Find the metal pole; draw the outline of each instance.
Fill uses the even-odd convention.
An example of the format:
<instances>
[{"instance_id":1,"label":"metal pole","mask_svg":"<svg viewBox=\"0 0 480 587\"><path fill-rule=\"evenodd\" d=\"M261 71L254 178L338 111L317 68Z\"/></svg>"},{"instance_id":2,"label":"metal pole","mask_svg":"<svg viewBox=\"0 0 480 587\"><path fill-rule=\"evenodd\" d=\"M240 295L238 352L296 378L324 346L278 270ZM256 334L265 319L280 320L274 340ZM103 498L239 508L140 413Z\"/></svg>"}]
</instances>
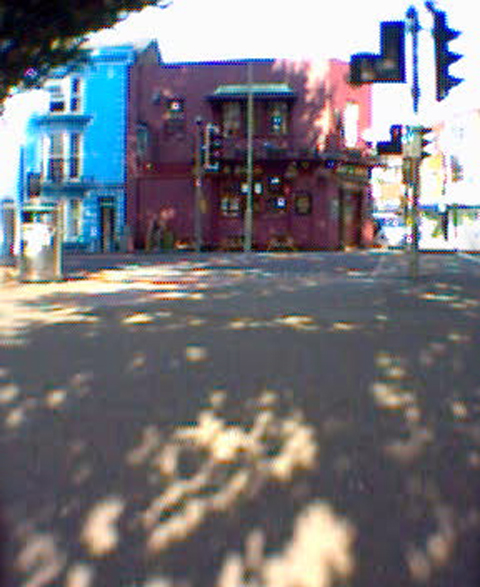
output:
<instances>
[{"instance_id":1,"label":"metal pole","mask_svg":"<svg viewBox=\"0 0 480 587\"><path fill-rule=\"evenodd\" d=\"M194 176L195 186L194 209L194 242L196 252L200 252L202 248L202 220L201 216L202 212L201 208L203 192L202 191L203 170L202 159L202 119L198 116L195 121L196 125L195 144L195 153Z\"/></svg>"},{"instance_id":2,"label":"metal pole","mask_svg":"<svg viewBox=\"0 0 480 587\"><path fill-rule=\"evenodd\" d=\"M411 212L412 216L410 270L412 279L418 278L418 267L419 263L418 254L419 243L418 216L418 206L420 195L420 174L421 152L421 133L418 137L418 117L420 93L419 80L418 53L418 33L420 28L417 8L410 6L406 14L409 24L408 29L412 36L412 86L411 90L413 103L413 111L415 122L413 130L413 140L417 146L420 139L420 151L414 154L412 161L412 181L412 208Z\"/></svg>"},{"instance_id":3,"label":"metal pole","mask_svg":"<svg viewBox=\"0 0 480 587\"><path fill-rule=\"evenodd\" d=\"M416 117L417 113L418 115L420 94L418 59L418 33L420 28L417 9L411 5L407 12L407 18L410 22L410 31L412 35L412 86L411 90L413 102L413 111Z\"/></svg>"},{"instance_id":4,"label":"metal pole","mask_svg":"<svg viewBox=\"0 0 480 587\"><path fill-rule=\"evenodd\" d=\"M254 105L253 96L253 73L252 62L248 60L247 65L247 153L246 172L247 180L247 194L244 224L244 251L249 253L252 249L253 219L253 141L254 121L253 117L254 113L253 109Z\"/></svg>"}]
</instances>

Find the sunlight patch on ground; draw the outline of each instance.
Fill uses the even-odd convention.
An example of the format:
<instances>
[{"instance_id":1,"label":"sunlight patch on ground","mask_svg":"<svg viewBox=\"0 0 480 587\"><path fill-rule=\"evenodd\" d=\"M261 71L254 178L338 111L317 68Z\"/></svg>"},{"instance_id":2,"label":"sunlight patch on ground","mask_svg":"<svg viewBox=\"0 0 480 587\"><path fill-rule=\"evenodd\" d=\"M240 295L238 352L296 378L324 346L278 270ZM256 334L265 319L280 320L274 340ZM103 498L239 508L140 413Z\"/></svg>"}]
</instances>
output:
<instances>
[{"instance_id":1,"label":"sunlight patch on ground","mask_svg":"<svg viewBox=\"0 0 480 587\"><path fill-rule=\"evenodd\" d=\"M66 557L60 550L57 541L53 535L47 533L35 532L30 529L21 529L22 536L21 540L23 544L17 557L16 562L16 567L25 577L21 587L45 587L56 584L59 576L63 570L66 562Z\"/></svg>"},{"instance_id":2,"label":"sunlight patch on ground","mask_svg":"<svg viewBox=\"0 0 480 587\"><path fill-rule=\"evenodd\" d=\"M61 406L65 402L67 394L65 390L59 389L50 391L46 396L45 401L46 405L52 409L55 409Z\"/></svg>"},{"instance_id":3,"label":"sunlight patch on ground","mask_svg":"<svg viewBox=\"0 0 480 587\"><path fill-rule=\"evenodd\" d=\"M421 423L422 414L417 395L411 388L411 383L406 363L402 357L382 351L375 356L375 364L379 372L380 380L374 382L369 389L377 407L382 410L397 414L405 424L406 434L386 441L384 448L386 454L402 465L407 466L422 456L427 448L433 443L435 436L434 431Z\"/></svg>"},{"instance_id":4,"label":"sunlight patch on ground","mask_svg":"<svg viewBox=\"0 0 480 587\"><path fill-rule=\"evenodd\" d=\"M279 553L266 556L264 552L265 538L262 530L256 529L247 537L244 556L233 554L228 555L222 567L215 587L240 587L249 584L265 587L329 587L337 584L337 580L347 580L352 576L355 564L352 550L355 536L355 529L349 521L338 516L328 503L314 502L302 510L296 517L291 539Z\"/></svg>"},{"instance_id":5,"label":"sunlight patch on ground","mask_svg":"<svg viewBox=\"0 0 480 587\"><path fill-rule=\"evenodd\" d=\"M127 325L134 324L132 325L145 324L151 324L154 320L154 316L150 314L144 313L137 313L125 317L122 321L123 325Z\"/></svg>"},{"instance_id":6,"label":"sunlight patch on ground","mask_svg":"<svg viewBox=\"0 0 480 587\"><path fill-rule=\"evenodd\" d=\"M187 345L185 349L185 358L187 362L192 363L197 363L205 361L208 357L208 353L207 349L203 346L197 345Z\"/></svg>"},{"instance_id":7,"label":"sunlight patch on ground","mask_svg":"<svg viewBox=\"0 0 480 587\"><path fill-rule=\"evenodd\" d=\"M73 279L56 282L36 283L10 283L0 291L0 336L11 343L22 344L26 341L20 337L30 328L35 326L72 323L96 323L99 319L92 314L92 307L76 307L67 299L72 296L81 296L95 304L103 297L124 293L135 294L144 301L151 299L174 300L184 298L200 300L205 297L201 290L218 286L231 285L245 277L244 272L223 271L220 275L216 270L194 270L190 267L177 268L172 264L152 267L133 266L127 268L106 270L90 273L87 279ZM55 305L48 302L54 296L62 296L66 299ZM126 324L137 324L146 323L133 318L127 319Z\"/></svg>"},{"instance_id":8,"label":"sunlight patch on ground","mask_svg":"<svg viewBox=\"0 0 480 587\"><path fill-rule=\"evenodd\" d=\"M260 320L247 317L241 317L231 320L227 327L233 330L241 330L261 328L268 328L283 327L290 328L297 331L307 331L318 330L319 328L312 317L303 315L287 315L285 316L275 317L271 319L262 319Z\"/></svg>"},{"instance_id":9,"label":"sunlight patch on ground","mask_svg":"<svg viewBox=\"0 0 480 587\"><path fill-rule=\"evenodd\" d=\"M406 408L415 405L415 395L411 392L399 389L397 386L391 383L383 382L376 382L372 385L371 392L378 406L389 409Z\"/></svg>"},{"instance_id":10,"label":"sunlight patch on ground","mask_svg":"<svg viewBox=\"0 0 480 587\"><path fill-rule=\"evenodd\" d=\"M8 384L0 386L0 404L8 404L12 402L18 398L20 392L20 388L16 384L12 383L8 383Z\"/></svg>"},{"instance_id":11,"label":"sunlight patch on ground","mask_svg":"<svg viewBox=\"0 0 480 587\"><path fill-rule=\"evenodd\" d=\"M123 499L117 496L113 496L107 498L93 506L85 520L81 535L82 542L90 554L95 557L102 557L112 552L116 548L119 541L119 535L117 525L119 519L125 507L125 503Z\"/></svg>"},{"instance_id":12,"label":"sunlight patch on ground","mask_svg":"<svg viewBox=\"0 0 480 587\"><path fill-rule=\"evenodd\" d=\"M89 323L95 323L99 320L94 316L90 314L91 308L69 307L61 307L47 303L38 304L39 299L39 295L24 296L20 299L5 298L2 294L0 297L0 332L1 336L5 342L10 342L21 341L21 335L29 328L33 326L42 326L64 324Z\"/></svg>"},{"instance_id":13,"label":"sunlight patch on ground","mask_svg":"<svg viewBox=\"0 0 480 587\"><path fill-rule=\"evenodd\" d=\"M222 390L214 390L209 397L210 408L200 411L195 421L176 427L168 438L163 439L156 427L150 426L144 430L139 442L127 455L127 463L136 467L145 465L156 475L163 488L141 515L140 522L148 534L147 547L150 553L159 553L192 535L211 516L226 512L246 498L255 494L268 482L288 483L293 480L297 472L310 470L317 464L319 451L313 428L306 423L301 413L297 410L284 414L279 413L276 406L277 396L270 389L259 395L253 415L245 423L233 422L216 412L223 404L226 393Z\"/></svg>"},{"instance_id":14,"label":"sunlight patch on ground","mask_svg":"<svg viewBox=\"0 0 480 587\"><path fill-rule=\"evenodd\" d=\"M26 410L23 406L18 406L9 411L4 420L6 428L10 429L14 429L20 427L26 420Z\"/></svg>"},{"instance_id":15,"label":"sunlight patch on ground","mask_svg":"<svg viewBox=\"0 0 480 587\"><path fill-rule=\"evenodd\" d=\"M435 522L435 527L426 537L423 544L408 547L406 553L406 557L407 567L413 580L418 583L423 584L429 584L433 579L434 573L445 567L454 554L454 550L463 526L465 525L465 520L460 519L456 519L453 511L439 502L435 499L436 503L432 504Z\"/></svg>"},{"instance_id":16,"label":"sunlight patch on ground","mask_svg":"<svg viewBox=\"0 0 480 587\"><path fill-rule=\"evenodd\" d=\"M351 331L356 329L360 326L357 324L346 322L336 322L331 325L331 330L336 331Z\"/></svg>"},{"instance_id":17,"label":"sunlight patch on ground","mask_svg":"<svg viewBox=\"0 0 480 587\"><path fill-rule=\"evenodd\" d=\"M318 328L315 324L313 318L309 316L299 315L289 315L287 316L279 317L274 320L276 324L278 324L289 327L295 330L317 330Z\"/></svg>"},{"instance_id":18,"label":"sunlight patch on ground","mask_svg":"<svg viewBox=\"0 0 480 587\"><path fill-rule=\"evenodd\" d=\"M92 566L84 563L79 563L74 565L69 569L67 574L65 583L65 587L93 587L94 574L94 570Z\"/></svg>"}]
</instances>

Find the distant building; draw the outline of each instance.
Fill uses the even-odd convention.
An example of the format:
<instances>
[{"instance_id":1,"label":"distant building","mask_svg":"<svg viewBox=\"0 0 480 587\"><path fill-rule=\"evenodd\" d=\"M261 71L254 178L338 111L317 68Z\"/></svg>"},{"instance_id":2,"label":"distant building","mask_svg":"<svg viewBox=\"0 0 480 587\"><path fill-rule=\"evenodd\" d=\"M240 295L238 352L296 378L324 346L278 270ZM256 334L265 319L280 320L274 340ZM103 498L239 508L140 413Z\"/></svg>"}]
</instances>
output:
<instances>
[{"instance_id":1,"label":"distant building","mask_svg":"<svg viewBox=\"0 0 480 587\"><path fill-rule=\"evenodd\" d=\"M193 247L199 223L203 248L240 249L243 243L248 192L247 161L248 95L253 95L253 247L265 250L280 248L305 249L335 249L371 245L370 214L370 171L374 163L362 135L371 126L371 98L369 85L353 88L348 83L349 64L336 60L321 62L278 60L247 60L205 63L162 63L153 44L137 56L131 72L127 141L127 220L137 248L168 247ZM195 163L205 140L205 127L213 123L219 129L221 145L215 164L198 178L195 173Z\"/></svg>"},{"instance_id":2,"label":"distant building","mask_svg":"<svg viewBox=\"0 0 480 587\"><path fill-rule=\"evenodd\" d=\"M480 164L480 157L477 147L480 136L480 108L452 114L446 119L434 125L428 137L432 144L427 148L431 155L423 159L421 169L421 184L419 204L420 234L420 248L436 250L480 250L480 181L478 171ZM409 195L409 191L403 182L402 165L402 157L397 155L383 157L383 165L375 169L372 174L372 184L374 208L377 213L386 212L396 212L403 217Z\"/></svg>"},{"instance_id":3,"label":"distant building","mask_svg":"<svg viewBox=\"0 0 480 587\"><path fill-rule=\"evenodd\" d=\"M49 94L45 111L31 119L28 129L25 162L24 201L38 196L52 200L64 200L65 246L76 250L109 251L119 248L125 240L126 134L129 69L134 59L135 50L132 46L100 48L92 52L90 65L67 75L61 70L44 85Z\"/></svg>"}]
</instances>

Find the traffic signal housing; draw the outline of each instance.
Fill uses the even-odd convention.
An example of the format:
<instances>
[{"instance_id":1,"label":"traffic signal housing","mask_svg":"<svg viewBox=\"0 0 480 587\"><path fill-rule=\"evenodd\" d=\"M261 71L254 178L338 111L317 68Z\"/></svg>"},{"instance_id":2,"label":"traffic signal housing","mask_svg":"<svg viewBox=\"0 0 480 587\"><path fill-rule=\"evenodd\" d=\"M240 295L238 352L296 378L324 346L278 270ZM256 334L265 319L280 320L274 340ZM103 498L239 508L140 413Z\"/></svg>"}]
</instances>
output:
<instances>
[{"instance_id":1,"label":"traffic signal housing","mask_svg":"<svg viewBox=\"0 0 480 587\"><path fill-rule=\"evenodd\" d=\"M420 159L423 159L427 157L432 155L431 148L433 137L427 135L431 135L433 129L428 127L421 127L417 129Z\"/></svg>"},{"instance_id":2,"label":"traffic signal housing","mask_svg":"<svg viewBox=\"0 0 480 587\"><path fill-rule=\"evenodd\" d=\"M363 53L356 54L351 56L350 65L350 84L357 85L366 83L387 82L406 82L405 59L405 23L400 21L389 21L381 23L381 54Z\"/></svg>"},{"instance_id":3,"label":"traffic signal housing","mask_svg":"<svg viewBox=\"0 0 480 587\"><path fill-rule=\"evenodd\" d=\"M433 140L433 136L427 136L432 133L433 129L428 127L418 126L406 126L402 143L403 149L403 154L404 158L420 159L420 160L433 154L429 148Z\"/></svg>"},{"instance_id":4,"label":"traffic signal housing","mask_svg":"<svg viewBox=\"0 0 480 587\"><path fill-rule=\"evenodd\" d=\"M391 154L400 155L402 154L403 134L403 125L392 125L390 128L390 141L382 141L377 143L377 155L386 155Z\"/></svg>"},{"instance_id":5,"label":"traffic signal housing","mask_svg":"<svg viewBox=\"0 0 480 587\"><path fill-rule=\"evenodd\" d=\"M454 76L449 73L449 67L460 59L462 55L450 51L448 45L453 40L457 38L461 33L450 28L447 24L446 12L434 10L434 27L433 32L435 48L436 80L436 100L440 101L447 97L450 90L462 82L463 80Z\"/></svg>"},{"instance_id":6,"label":"traffic signal housing","mask_svg":"<svg viewBox=\"0 0 480 587\"><path fill-rule=\"evenodd\" d=\"M223 144L221 130L215 123L208 123L205 127L204 152L204 158L203 163L205 171L219 171Z\"/></svg>"}]
</instances>

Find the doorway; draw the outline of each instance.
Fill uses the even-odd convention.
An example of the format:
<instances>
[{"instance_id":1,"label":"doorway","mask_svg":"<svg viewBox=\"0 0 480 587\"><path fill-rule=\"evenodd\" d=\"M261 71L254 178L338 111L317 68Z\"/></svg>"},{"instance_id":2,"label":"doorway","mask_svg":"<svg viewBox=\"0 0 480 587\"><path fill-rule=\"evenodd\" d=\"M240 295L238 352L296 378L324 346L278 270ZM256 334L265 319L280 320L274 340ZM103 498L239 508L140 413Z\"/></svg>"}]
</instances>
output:
<instances>
[{"instance_id":1,"label":"doorway","mask_svg":"<svg viewBox=\"0 0 480 587\"><path fill-rule=\"evenodd\" d=\"M115 203L113 198L101 198L99 203L100 205L100 248L101 252L113 252L115 247Z\"/></svg>"}]
</instances>

